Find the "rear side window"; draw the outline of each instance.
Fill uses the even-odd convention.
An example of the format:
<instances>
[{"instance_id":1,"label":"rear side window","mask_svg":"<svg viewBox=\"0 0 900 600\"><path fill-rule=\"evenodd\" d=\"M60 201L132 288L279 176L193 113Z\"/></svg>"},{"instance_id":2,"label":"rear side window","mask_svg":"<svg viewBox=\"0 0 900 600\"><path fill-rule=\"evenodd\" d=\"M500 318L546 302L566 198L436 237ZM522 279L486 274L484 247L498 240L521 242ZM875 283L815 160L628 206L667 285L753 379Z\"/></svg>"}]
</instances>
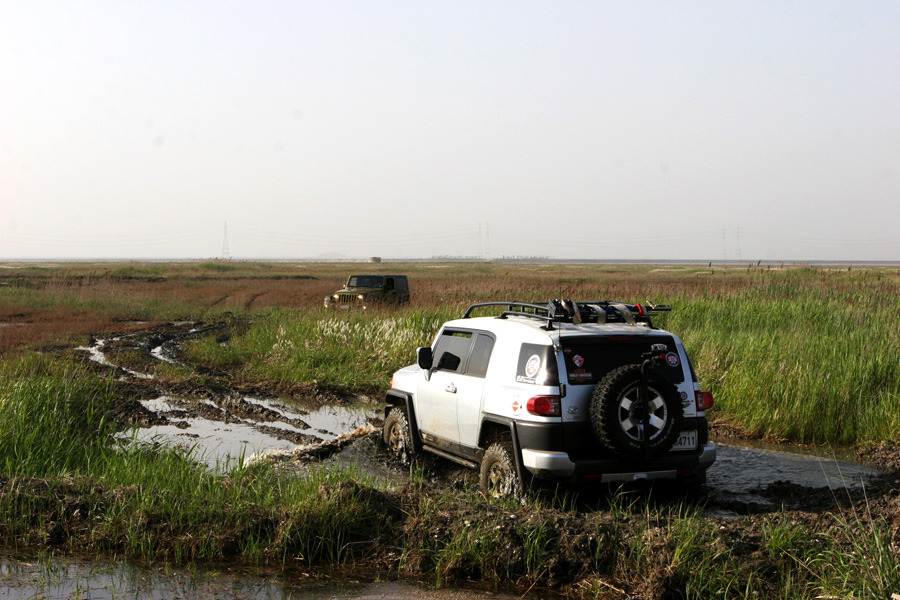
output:
<instances>
[{"instance_id":1,"label":"rear side window","mask_svg":"<svg viewBox=\"0 0 900 600\"><path fill-rule=\"evenodd\" d=\"M478 377L484 377L486 373L494 343L493 337L483 333L479 333L476 337L468 363L466 374Z\"/></svg>"},{"instance_id":2,"label":"rear side window","mask_svg":"<svg viewBox=\"0 0 900 600\"><path fill-rule=\"evenodd\" d=\"M667 336L610 336L594 338L563 338L561 344L566 367L568 383L573 385L586 384L594 385L608 373L616 368L629 364L639 364L642 360L641 355L650 350L652 344L664 344L673 356L659 371L674 384L683 382L684 378L677 347L673 339Z\"/></svg>"},{"instance_id":3,"label":"rear side window","mask_svg":"<svg viewBox=\"0 0 900 600\"><path fill-rule=\"evenodd\" d=\"M520 383L526 383L538 385L558 385L559 377L555 354L552 346L524 343L521 347L517 366L516 381Z\"/></svg>"}]
</instances>

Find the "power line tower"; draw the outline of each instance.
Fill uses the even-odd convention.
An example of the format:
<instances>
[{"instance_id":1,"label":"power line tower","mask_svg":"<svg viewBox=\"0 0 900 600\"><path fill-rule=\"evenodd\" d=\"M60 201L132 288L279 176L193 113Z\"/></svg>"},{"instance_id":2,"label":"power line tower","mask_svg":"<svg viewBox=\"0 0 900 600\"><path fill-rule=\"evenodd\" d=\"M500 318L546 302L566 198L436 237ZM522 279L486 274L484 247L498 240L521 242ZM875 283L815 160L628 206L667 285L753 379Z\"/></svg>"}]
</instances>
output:
<instances>
[{"instance_id":1,"label":"power line tower","mask_svg":"<svg viewBox=\"0 0 900 600\"><path fill-rule=\"evenodd\" d=\"M478 242L477 244L478 248L477 253L479 258L486 260L490 258L490 241L489 222L485 222L482 227L482 223L478 223Z\"/></svg>"},{"instance_id":2,"label":"power line tower","mask_svg":"<svg viewBox=\"0 0 900 600\"><path fill-rule=\"evenodd\" d=\"M227 221L226 219L224 226L223 240L222 253L222 258L225 260L230 260L230 256L228 240L227 225Z\"/></svg>"}]
</instances>

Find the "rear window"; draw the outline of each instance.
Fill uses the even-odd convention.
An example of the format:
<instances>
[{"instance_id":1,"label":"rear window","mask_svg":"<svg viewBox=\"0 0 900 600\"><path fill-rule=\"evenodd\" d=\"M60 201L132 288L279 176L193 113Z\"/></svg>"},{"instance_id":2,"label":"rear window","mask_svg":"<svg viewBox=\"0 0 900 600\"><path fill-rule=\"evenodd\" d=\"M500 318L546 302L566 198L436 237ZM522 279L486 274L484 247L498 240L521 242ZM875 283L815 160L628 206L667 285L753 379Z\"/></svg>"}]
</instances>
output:
<instances>
[{"instance_id":1,"label":"rear window","mask_svg":"<svg viewBox=\"0 0 900 600\"><path fill-rule=\"evenodd\" d=\"M640 363L642 354L650 350L653 344L664 344L669 352L675 355L672 363L661 368L660 372L674 383L681 383L684 379L677 348L673 339L668 336L610 336L594 338L562 338L561 343L567 374L568 383L574 385L596 385L605 374L623 365Z\"/></svg>"},{"instance_id":2,"label":"rear window","mask_svg":"<svg viewBox=\"0 0 900 600\"><path fill-rule=\"evenodd\" d=\"M520 383L527 383L539 385L559 385L558 368L552 346L524 343L521 347L517 367L516 381Z\"/></svg>"}]
</instances>

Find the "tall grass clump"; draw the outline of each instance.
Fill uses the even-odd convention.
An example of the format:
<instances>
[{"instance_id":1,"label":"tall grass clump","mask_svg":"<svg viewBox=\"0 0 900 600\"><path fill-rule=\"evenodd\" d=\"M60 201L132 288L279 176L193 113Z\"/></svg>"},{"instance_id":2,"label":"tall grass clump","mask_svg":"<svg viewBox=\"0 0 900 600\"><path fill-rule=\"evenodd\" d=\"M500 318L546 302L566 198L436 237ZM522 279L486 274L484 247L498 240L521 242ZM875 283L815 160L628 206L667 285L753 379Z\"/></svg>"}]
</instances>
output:
<instances>
[{"instance_id":1,"label":"tall grass clump","mask_svg":"<svg viewBox=\"0 0 900 600\"><path fill-rule=\"evenodd\" d=\"M283 387L315 380L324 387L342 391L377 391L386 388L390 374L415 360L415 347L431 344L441 324L451 316L441 311L416 310L337 313L325 311L305 312L277 309L258 314L245 334L234 337L224 346L209 338L187 344L186 350L191 360L211 367L237 369L240 378L269 382Z\"/></svg>"},{"instance_id":2,"label":"tall grass clump","mask_svg":"<svg viewBox=\"0 0 900 600\"><path fill-rule=\"evenodd\" d=\"M882 519L854 518L850 519L840 519L835 533L824 540L825 548L802 565L815 573L814 587L819 591L817 597L827 597L835 595L864 599L890 598L900 590L900 561L892 546L891 526Z\"/></svg>"},{"instance_id":3,"label":"tall grass clump","mask_svg":"<svg viewBox=\"0 0 900 600\"><path fill-rule=\"evenodd\" d=\"M7 476L24 475L38 477L60 474L87 468L92 464L104 460L106 435L112 430L106 415L112 400L112 382L99 379L81 367L74 366L37 354L31 354L0 363L0 469Z\"/></svg>"},{"instance_id":4,"label":"tall grass clump","mask_svg":"<svg viewBox=\"0 0 900 600\"><path fill-rule=\"evenodd\" d=\"M717 415L760 435L797 442L849 444L895 438L900 429L900 365L894 348L900 347L900 296L844 281L819 280L803 271L762 275L741 289L702 297L675 299L678 308L668 318L668 327L682 336L694 359L704 385L715 393Z\"/></svg>"}]
</instances>

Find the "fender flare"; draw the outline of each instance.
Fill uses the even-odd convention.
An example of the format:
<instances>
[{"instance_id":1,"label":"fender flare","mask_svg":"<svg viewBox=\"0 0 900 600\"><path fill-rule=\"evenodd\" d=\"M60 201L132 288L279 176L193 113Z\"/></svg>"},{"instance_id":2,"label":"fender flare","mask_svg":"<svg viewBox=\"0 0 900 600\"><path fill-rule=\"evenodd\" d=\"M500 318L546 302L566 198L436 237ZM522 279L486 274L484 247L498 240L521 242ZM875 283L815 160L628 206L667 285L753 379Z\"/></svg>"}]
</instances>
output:
<instances>
[{"instance_id":1,"label":"fender flare","mask_svg":"<svg viewBox=\"0 0 900 600\"><path fill-rule=\"evenodd\" d=\"M519 440L517 422L512 419L502 417L486 415L482 420L481 430L484 431L484 423L492 423L509 429L513 450L514 458L518 475L522 484L523 491L529 489L534 478L533 474L524 466L522 455L522 451ZM479 459L480 461L485 449L479 449Z\"/></svg>"},{"instance_id":2,"label":"fender flare","mask_svg":"<svg viewBox=\"0 0 900 600\"><path fill-rule=\"evenodd\" d=\"M405 408L407 412L407 418L414 451L420 453L423 449L423 444L415 415L415 411L412 394L393 389L386 393L385 400L387 404L384 410L385 418L391 408L398 406Z\"/></svg>"}]
</instances>

